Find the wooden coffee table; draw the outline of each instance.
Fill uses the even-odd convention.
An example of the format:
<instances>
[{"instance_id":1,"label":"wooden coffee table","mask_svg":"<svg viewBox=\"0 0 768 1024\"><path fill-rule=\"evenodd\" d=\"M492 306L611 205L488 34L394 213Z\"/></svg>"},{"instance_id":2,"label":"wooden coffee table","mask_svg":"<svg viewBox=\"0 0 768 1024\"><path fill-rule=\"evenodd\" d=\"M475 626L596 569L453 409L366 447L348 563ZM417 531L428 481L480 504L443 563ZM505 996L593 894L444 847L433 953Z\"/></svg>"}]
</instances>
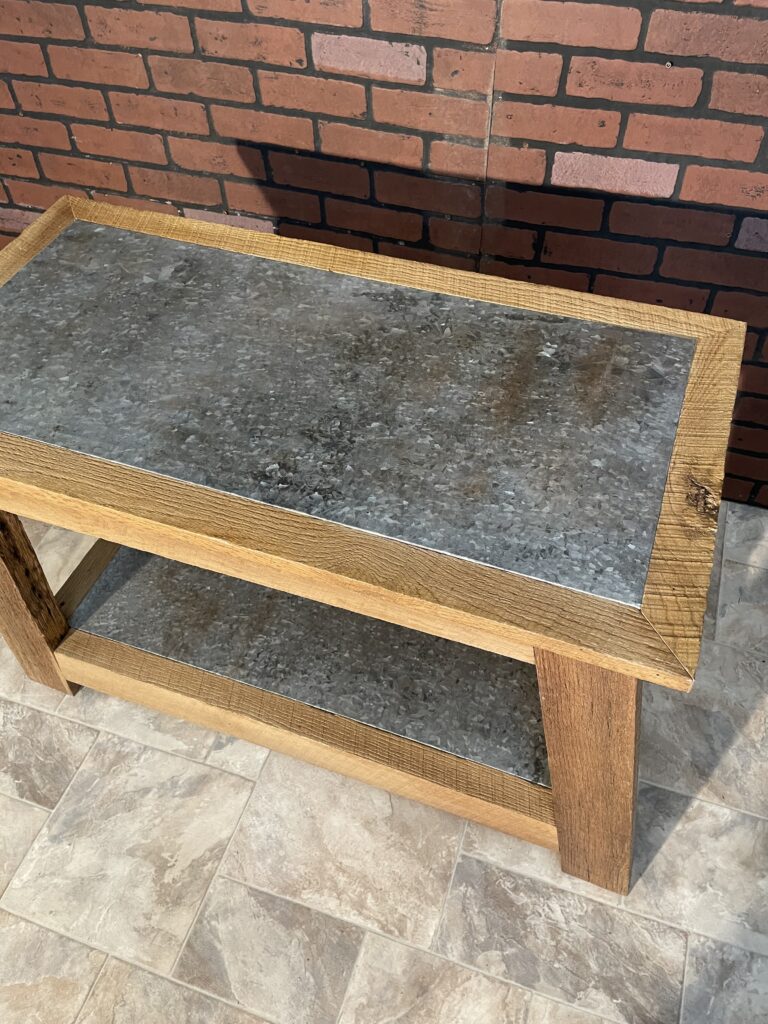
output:
<instances>
[{"instance_id":1,"label":"wooden coffee table","mask_svg":"<svg viewBox=\"0 0 768 1024\"><path fill-rule=\"evenodd\" d=\"M641 680L688 691L696 668L712 562L723 464L744 336L742 323L532 285L65 197L0 253L2 343L0 431L0 628L30 678L66 693L85 685L278 749L559 850L564 870L621 893L630 886ZM56 597L51 592L17 516L27 516L101 538Z\"/></svg>"}]
</instances>

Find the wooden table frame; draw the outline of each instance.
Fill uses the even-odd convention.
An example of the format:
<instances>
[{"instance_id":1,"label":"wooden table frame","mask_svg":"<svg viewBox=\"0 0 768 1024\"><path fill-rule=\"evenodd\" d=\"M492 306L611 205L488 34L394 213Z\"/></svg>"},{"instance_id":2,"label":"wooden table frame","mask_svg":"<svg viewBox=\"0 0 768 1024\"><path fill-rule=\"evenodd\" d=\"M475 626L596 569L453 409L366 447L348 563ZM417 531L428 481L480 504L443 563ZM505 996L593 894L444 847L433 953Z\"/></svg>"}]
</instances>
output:
<instances>
[{"instance_id":1,"label":"wooden table frame","mask_svg":"<svg viewBox=\"0 0 768 1024\"><path fill-rule=\"evenodd\" d=\"M548 313L692 338L695 351L677 432L641 607L637 608L276 507L0 432L0 589L0 628L31 678L69 693L69 682L94 687L288 752L559 850L564 870L621 893L630 887L641 679L683 691L690 689L697 662L712 563L723 466L744 339L743 323L517 282L64 196L0 253L0 286L76 219L355 276ZM67 614L103 568L118 543L536 664L552 780L552 790L217 676L66 627ZM102 538L57 598L48 589L17 516L26 516Z\"/></svg>"}]
</instances>

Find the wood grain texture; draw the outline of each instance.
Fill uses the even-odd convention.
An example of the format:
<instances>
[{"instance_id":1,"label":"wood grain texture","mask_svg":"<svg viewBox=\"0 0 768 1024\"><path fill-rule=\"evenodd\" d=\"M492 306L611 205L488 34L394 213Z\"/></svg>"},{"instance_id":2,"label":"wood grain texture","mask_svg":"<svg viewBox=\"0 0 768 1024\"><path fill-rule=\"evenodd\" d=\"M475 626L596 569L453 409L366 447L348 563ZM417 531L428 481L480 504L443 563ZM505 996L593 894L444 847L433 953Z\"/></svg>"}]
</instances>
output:
<instances>
[{"instance_id":1,"label":"wood grain texture","mask_svg":"<svg viewBox=\"0 0 768 1024\"><path fill-rule=\"evenodd\" d=\"M72 198L58 202L28 243L3 250L6 277L17 270L74 217L86 221L371 279L550 313L693 338L698 342L641 610L314 519L54 449L0 436L0 483L7 492L9 509L156 553L528 661L535 646L685 691L692 685L713 551L711 516L692 512L692 503L718 501L739 337L743 337L743 325L709 316L495 278L208 223ZM206 516L223 516L218 531Z\"/></svg>"},{"instance_id":2,"label":"wood grain texture","mask_svg":"<svg viewBox=\"0 0 768 1024\"><path fill-rule=\"evenodd\" d=\"M690 678L638 609L476 563L246 499L0 433L0 484L6 504L19 514L197 566L530 662L536 645L628 673L636 673L677 689L689 689Z\"/></svg>"},{"instance_id":3,"label":"wood grain texture","mask_svg":"<svg viewBox=\"0 0 768 1024\"><path fill-rule=\"evenodd\" d=\"M68 621L76 609L107 567L109 563L120 548L119 544L97 539L71 573L56 595L56 601Z\"/></svg>"},{"instance_id":4,"label":"wood grain texture","mask_svg":"<svg viewBox=\"0 0 768 1024\"><path fill-rule=\"evenodd\" d=\"M0 287L5 283L20 269L44 248L69 224L73 222L74 218L70 198L65 196L55 202L46 212L42 214L0 252Z\"/></svg>"},{"instance_id":5,"label":"wood grain texture","mask_svg":"<svg viewBox=\"0 0 768 1024\"><path fill-rule=\"evenodd\" d=\"M67 619L58 605L22 524L16 516L0 511L0 629L9 647L30 679L66 693L71 691L54 655L53 650L67 631Z\"/></svg>"},{"instance_id":6,"label":"wood grain texture","mask_svg":"<svg viewBox=\"0 0 768 1024\"><path fill-rule=\"evenodd\" d=\"M713 560L719 506L721 499L725 459L745 340L745 326L730 324L719 337L697 346L676 436L641 607L643 613L686 670L693 676L697 666Z\"/></svg>"},{"instance_id":7,"label":"wood grain texture","mask_svg":"<svg viewBox=\"0 0 768 1024\"><path fill-rule=\"evenodd\" d=\"M550 790L492 768L470 762L435 749L317 709L257 688L75 629L65 637L56 652L60 667L69 680L265 746L406 796L554 849L557 845Z\"/></svg>"},{"instance_id":8,"label":"wood grain texture","mask_svg":"<svg viewBox=\"0 0 768 1024\"><path fill-rule=\"evenodd\" d=\"M537 649L536 662L562 869L601 887L623 894L630 891L637 782L637 752L641 705L641 685L637 680Z\"/></svg>"}]
</instances>

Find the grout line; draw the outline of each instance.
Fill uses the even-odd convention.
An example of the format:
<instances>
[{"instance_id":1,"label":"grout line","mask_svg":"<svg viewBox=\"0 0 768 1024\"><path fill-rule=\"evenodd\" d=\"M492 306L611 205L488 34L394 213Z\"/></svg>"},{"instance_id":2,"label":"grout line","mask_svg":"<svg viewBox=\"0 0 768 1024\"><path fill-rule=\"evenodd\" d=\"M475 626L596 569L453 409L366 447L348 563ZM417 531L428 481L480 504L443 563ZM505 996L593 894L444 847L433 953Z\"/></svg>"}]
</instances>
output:
<instances>
[{"instance_id":1,"label":"grout line","mask_svg":"<svg viewBox=\"0 0 768 1024\"><path fill-rule=\"evenodd\" d=\"M192 931L197 923L214 882L219 878L219 870L229 851L235 836L250 804L256 788L256 779L251 784L250 791L217 864L211 875L202 897L182 940L169 972L169 977L173 977Z\"/></svg>"},{"instance_id":2,"label":"grout line","mask_svg":"<svg viewBox=\"0 0 768 1024\"><path fill-rule=\"evenodd\" d=\"M82 1019L82 1015L99 979L100 979L110 958L109 955L105 955L103 960L98 970L95 975L93 980L73 1020L73 1024L77 1024Z\"/></svg>"},{"instance_id":3,"label":"grout line","mask_svg":"<svg viewBox=\"0 0 768 1024\"><path fill-rule=\"evenodd\" d=\"M344 1010L348 1002L353 982L363 955L363 950L368 941L368 937L370 933L366 931L362 936L348 980L344 993L339 1005L339 1009L335 1019L335 1024L339 1024L341 1020Z\"/></svg>"},{"instance_id":4,"label":"grout line","mask_svg":"<svg viewBox=\"0 0 768 1024\"><path fill-rule=\"evenodd\" d=\"M688 793L654 781L645 779L639 779L639 783L648 786L699 802L719 809L724 810L737 814L741 814L759 821L768 821L768 814L765 815L758 812L748 810L723 803L695 794Z\"/></svg>"},{"instance_id":5,"label":"grout line","mask_svg":"<svg viewBox=\"0 0 768 1024\"><path fill-rule=\"evenodd\" d=\"M682 1024L683 1020L684 1005L687 982L688 967L691 936L689 932L686 936L685 958L684 956L680 1008L678 1018L679 1024Z\"/></svg>"}]
</instances>

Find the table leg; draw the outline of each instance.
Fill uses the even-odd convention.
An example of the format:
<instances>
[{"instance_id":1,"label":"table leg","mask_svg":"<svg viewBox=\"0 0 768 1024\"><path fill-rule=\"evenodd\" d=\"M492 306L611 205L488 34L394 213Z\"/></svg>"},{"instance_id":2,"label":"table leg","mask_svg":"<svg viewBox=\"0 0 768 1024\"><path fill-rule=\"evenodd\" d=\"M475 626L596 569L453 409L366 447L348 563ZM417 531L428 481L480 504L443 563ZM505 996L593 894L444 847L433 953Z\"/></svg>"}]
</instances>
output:
<instances>
[{"instance_id":1,"label":"table leg","mask_svg":"<svg viewBox=\"0 0 768 1024\"><path fill-rule=\"evenodd\" d=\"M67 619L57 603L26 533L18 517L0 511L0 631L25 672L31 679L65 693L71 693L72 689L62 673L53 652L68 629Z\"/></svg>"},{"instance_id":2,"label":"table leg","mask_svg":"<svg viewBox=\"0 0 768 1024\"><path fill-rule=\"evenodd\" d=\"M623 894L630 890L637 783L637 757L642 685L638 680L543 650L535 652L544 727L552 782L554 809L562 867L565 872L587 880L596 885Z\"/></svg>"}]
</instances>

